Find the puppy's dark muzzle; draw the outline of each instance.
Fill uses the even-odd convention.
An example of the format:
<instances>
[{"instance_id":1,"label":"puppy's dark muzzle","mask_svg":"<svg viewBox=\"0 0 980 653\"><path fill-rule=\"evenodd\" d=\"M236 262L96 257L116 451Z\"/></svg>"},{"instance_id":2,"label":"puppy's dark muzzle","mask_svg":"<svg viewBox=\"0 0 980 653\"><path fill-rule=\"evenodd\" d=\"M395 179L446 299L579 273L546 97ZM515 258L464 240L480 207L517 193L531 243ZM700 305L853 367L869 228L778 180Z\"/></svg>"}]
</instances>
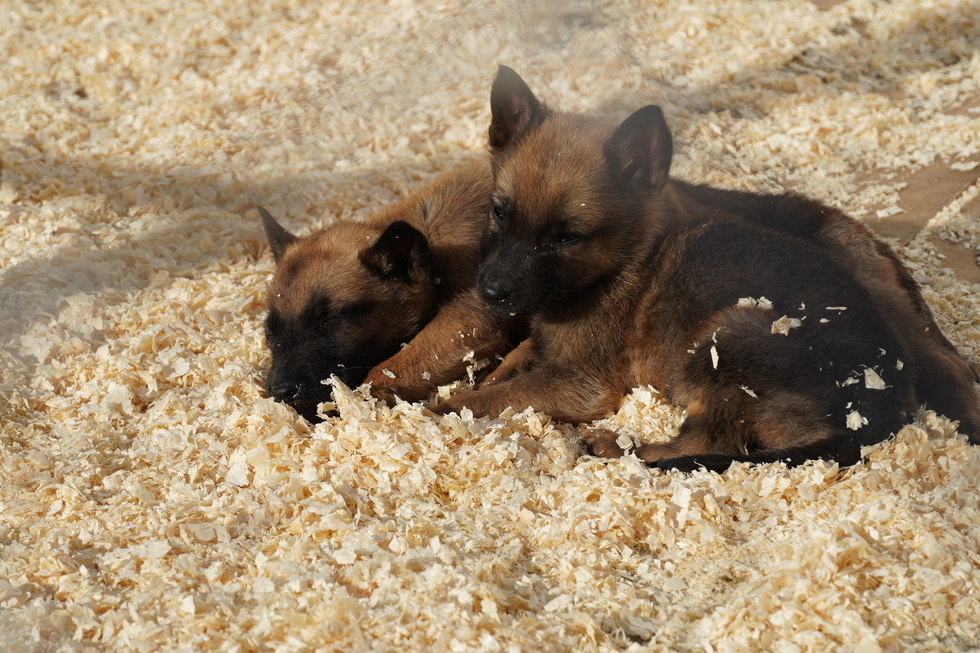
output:
<instances>
[{"instance_id":1,"label":"puppy's dark muzzle","mask_svg":"<svg viewBox=\"0 0 980 653\"><path fill-rule=\"evenodd\" d=\"M313 425L324 421L317 412L321 403L332 401L332 391L330 386L321 386L314 391L310 388L288 382L282 382L272 387L267 388L269 396L277 401L286 404L307 421Z\"/></svg>"},{"instance_id":2,"label":"puppy's dark muzzle","mask_svg":"<svg viewBox=\"0 0 980 653\"><path fill-rule=\"evenodd\" d=\"M267 390L268 396L291 407L308 421L315 424L322 421L317 412L319 404L333 400L332 386L325 383L279 377L283 373L274 367L267 381ZM352 388L361 384L370 368L366 366L340 366L324 372L324 379L335 375L346 385Z\"/></svg>"},{"instance_id":3,"label":"puppy's dark muzzle","mask_svg":"<svg viewBox=\"0 0 980 653\"><path fill-rule=\"evenodd\" d=\"M318 392L310 392L308 387L289 381L280 381L267 386L267 391L269 396L277 401L287 404L308 421L314 424L322 421L317 414L317 410L320 403L331 400L332 394L329 387L325 386L317 388Z\"/></svg>"},{"instance_id":4,"label":"puppy's dark muzzle","mask_svg":"<svg viewBox=\"0 0 980 653\"><path fill-rule=\"evenodd\" d=\"M300 385L289 381L281 381L269 385L267 389L269 396L278 401L289 404L298 399L301 391Z\"/></svg>"},{"instance_id":5,"label":"puppy's dark muzzle","mask_svg":"<svg viewBox=\"0 0 980 653\"><path fill-rule=\"evenodd\" d=\"M514 290L512 286L499 281L490 281L481 283L480 292L483 301L490 305L497 304L504 304L513 294Z\"/></svg>"},{"instance_id":6,"label":"puppy's dark muzzle","mask_svg":"<svg viewBox=\"0 0 980 653\"><path fill-rule=\"evenodd\" d=\"M509 280L492 278L484 274L478 281L478 291L482 301L494 312L506 316L515 316L522 313L519 309L515 300L519 299L520 293L515 283Z\"/></svg>"}]
</instances>

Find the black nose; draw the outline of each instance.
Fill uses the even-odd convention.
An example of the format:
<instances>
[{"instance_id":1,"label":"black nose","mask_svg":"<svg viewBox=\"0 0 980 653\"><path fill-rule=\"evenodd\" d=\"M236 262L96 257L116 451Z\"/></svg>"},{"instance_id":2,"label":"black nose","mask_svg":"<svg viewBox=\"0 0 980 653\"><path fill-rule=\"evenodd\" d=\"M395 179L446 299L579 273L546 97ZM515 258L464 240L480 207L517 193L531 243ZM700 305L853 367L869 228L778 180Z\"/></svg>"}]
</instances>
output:
<instances>
[{"instance_id":1,"label":"black nose","mask_svg":"<svg viewBox=\"0 0 980 653\"><path fill-rule=\"evenodd\" d=\"M299 392L299 386L295 383L287 381L283 381L270 386L269 391L271 396L278 401L285 402L287 403L295 398Z\"/></svg>"},{"instance_id":2,"label":"black nose","mask_svg":"<svg viewBox=\"0 0 980 653\"><path fill-rule=\"evenodd\" d=\"M486 301L501 302L505 300L511 296L513 289L507 285L498 281L485 281L481 286L481 294Z\"/></svg>"}]
</instances>

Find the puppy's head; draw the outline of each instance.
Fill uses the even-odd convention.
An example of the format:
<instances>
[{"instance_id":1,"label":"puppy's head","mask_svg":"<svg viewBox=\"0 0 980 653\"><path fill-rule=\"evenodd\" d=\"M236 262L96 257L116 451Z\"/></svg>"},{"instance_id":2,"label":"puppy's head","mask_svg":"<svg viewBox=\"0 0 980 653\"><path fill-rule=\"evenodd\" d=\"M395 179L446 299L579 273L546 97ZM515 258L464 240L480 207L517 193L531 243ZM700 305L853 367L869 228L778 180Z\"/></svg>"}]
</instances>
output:
<instances>
[{"instance_id":1,"label":"puppy's head","mask_svg":"<svg viewBox=\"0 0 980 653\"><path fill-rule=\"evenodd\" d=\"M273 358L266 382L269 396L289 404L308 419L315 422L318 403L331 400L330 386L322 383L334 374L349 387L359 386L370 369L397 352L401 344L410 340L430 318L436 301L435 285L429 262L428 244L423 234L402 220L385 226L341 222L312 235L298 239L279 225L264 209L259 208L263 225L277 265L268 293L268 315L266 321L266 339Z\"/></svg>"},{"instance_id":2,"label":"puppy's head","mask_svg":"<svg viewBox=\"0 0 980 653\"><path fill-rule=\"evenodd\" d=\"M569 306L591 289L616 274L632 256L643 233L648 230L646 207L658 197L667 181L672 151L672 139L659 106L641 108L615 129L601 119L552 111L538 101L522 79L512 70L501 65L491 93L492 120L489 131L494 177L491 212L482 245L478 287L482 298L496 312L515 315L543 314Z\"/></svg>"}]
</instances>

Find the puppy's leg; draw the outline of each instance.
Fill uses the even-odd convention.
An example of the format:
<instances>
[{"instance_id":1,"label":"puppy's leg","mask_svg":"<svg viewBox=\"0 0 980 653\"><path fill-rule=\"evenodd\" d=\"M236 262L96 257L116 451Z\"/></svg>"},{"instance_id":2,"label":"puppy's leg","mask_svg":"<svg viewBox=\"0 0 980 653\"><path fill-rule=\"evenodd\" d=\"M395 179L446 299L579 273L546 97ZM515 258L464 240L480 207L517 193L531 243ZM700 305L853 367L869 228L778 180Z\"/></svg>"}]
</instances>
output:
<instances>
[{"instance_id":1,"label":"puppy's leg","mask_svg":"<svg viewBox=\"0 0 980 653\"><path fill-rule=\"evenodd\" d=\"M835 461L842 465L850 465L860 461L860 444L857 439L830 428L807 433L805 438L796 438L796 444L766 447L752 450L738 443L754 440L752 432L738 433L733 424L721 418L720 413L713 415L705 414L686 419L677 438L663 444L644 444L636 448L635 455L651 466L666 470L693 471L702 468L720 473L726 471L733 462L758 464L784 461L790 466L800 465L810 460L819 459ZM788 426L784 424L771 424L774 429ZM761 424L759 428L766 428L770 425ZM737 444L741 450L734 449Z\"/></svg>"},{"instance_id":2,"label":"puppy's leg","mask_svg":"<svg viewBox=\"0 0 980 653\"><path fill-rule=\"evenodd\" d=\"M933 347L919 352L919 371L916 381L918 396L924 403L926 407L959 422L958 431L966 435L972 444L980 444L980 401L974 386L973 371L965 361L956 353Z\"/></svg>"},{"instance_id":3,"label":"puppy's leg","mask_svg":"<svg viewBox=\"0 0 980 653\"><path fill-rule=\"evenodd\" d=\"M458 297L443 306L429 324L403 349L371 370L364 381L370 383L372 395L391 404L396 396L407 401L416 401L426 398L437 386L462 378L470 361L501 354L509 347L508 336L510 321L493 314L481 301L474 290Z\"/></svg>"},{"instance_id":4,"label":"puppy's leg","mask_svg":"<svg viewBox=\"0 0 980 653\"><path fill-rule=\"evenodd\" d=\"M582 433L583 441L590 455L606 458L618 458L623 456L628 451L619 444L620 435L610 429L598 428L584 429Z\"/></svg>"},{"instance_id":5,"label":"puppy's leg","mask_svg":"<svg viewBox=\"0 0 980 653\"><path fill-rule=\"evenodd\" d=\"M910 378L899 370L878 368L888 384L883 388L858 382L840 383L850 370L862 370L876 363L880 356L879 342L887 349L898 348L887 332L864 335L850 319L862 319L855 309L855 318L839 318L839 324L814 322L798 327L800 334L783 335L771 333L775 311L752 308L726 310L706 325L711 335L696 346L684 369L684 383L676 388L689 411L677 437L667 443L641 445L634 453L651 466L688 471L702 467L722 473L734 462L762 463L784 461L794 466L819 457L850 466L860 460L860 445L881 442L905 423L905 414L914 409Z\"/></svg>"},{"instance_id":6,"label":"puppy's leg","mask_svg":"<svg viewBox=\"0 0 980 653\"><path fill-rule=\"evenodd\" d=\"M518 411L531 407L537 411L545 413L560 421L576 424L601 418L617 408L624 394L612 388L620 388L622 384L609 381L598 374L592 374L584 370L572 370L552 365L542 365L527 372L469 393L458 394L434 408L435 412L444 414L468 408L477 416L497 416L508 407Z\"/></svg>"},{"instance_id":7,"label":"puppy's leg","mask_svg":"<svg viewBox=\"0 0 980 653\"><path fill-rule=\"evenodd\" d=\"M859 459L859 445L855 442L843 442L831 436L800 446L752 452L735 452L729 447L719 446L717 435L731 425L723 424L711 425L695 418L684 423L681 434L670 442L661 444L641 444L634 451L636 456L651 466L667 470L675 469L686 472L694 471L702 468L720 473L726 471L733 462L745 462L757 464L781 461L796 465L818 458L836 460L844 464L852 464ZM619 434L607 429L588 429L582 432L586 447L590 454L599 457L616 458L628 453L618 443Z\"/></svg>"},{"instance_id":8,"label":"puppy's leg","mask_svg":"<svg viewBox=\"0 0 980 653\"><path fill-rule=\"evenodd\" d=\"M528 338L508 353L504 359L481 383L481 387L486 387L504 381L529 370L535 359L534 344L532 339Z\"/></svg>"}]
</instances>

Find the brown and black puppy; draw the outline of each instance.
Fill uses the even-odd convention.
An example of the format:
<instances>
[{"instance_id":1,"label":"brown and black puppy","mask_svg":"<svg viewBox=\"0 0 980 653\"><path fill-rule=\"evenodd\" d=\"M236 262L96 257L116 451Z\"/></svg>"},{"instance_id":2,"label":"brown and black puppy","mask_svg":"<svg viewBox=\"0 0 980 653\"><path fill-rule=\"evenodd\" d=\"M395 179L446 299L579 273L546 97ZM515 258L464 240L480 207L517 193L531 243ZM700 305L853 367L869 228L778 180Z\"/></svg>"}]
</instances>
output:
<instances>
[{"instance_id":1,"label":"brown and black puppy","mask_svg":"<svg viewBox=\"0 0 980 653\"><path fill-rule=\"evenodd\" d=\"M468 407L478 414L497 414L506 407L531 407L575 424L596 419L614 410L631 387L649 383L688 411L678 437L664 445L642 445L635 453L648 463L665 468L725 470L732 461L799 463L818 456L850 465L859 459L861 445L882 441L908 421L923 399L956 420L975 443L980 435L980 410L970 371L941 334L924 332L936 326L914 283L891 252L846 216L795 195L767 196L725 192L670 180L671 137L659 107L645 106L617 127L588 117L551 111L539 102L516 73L502 66L491 93L494 191L478 280L480 295L498 314L531 316L531 337L506 358L491 382L473 393L457 395L437 409L443 412ZM615 433L598 430L587 436L593 453L620 456ZM879 278L858 279L871 271Z\"/></svg>"},{"instance_id":2,"label":"brown and black puppy","mask_svg":"<svg viewBox=\"0 0 980 653\"><path fill-rule=\"evenodd\" d=\"M334 374L350 388L369 381L373 395L391 402L395 395L408 401L424 398L437 386L463 376L468 361L462 360L472 351L477 359L506 351L510 318L491 312L474 291L480 239L489 209L490 171L488 162L483 159L444 174L362 222L340 222L300 239L283 228L263 208L258 210L277 265L268 293L266 337L273 357L266 384L269 396L289 404L308 419L315 420L318 404L331 399L331 389L324 382Z\"/></svg>"}]
</instances>

